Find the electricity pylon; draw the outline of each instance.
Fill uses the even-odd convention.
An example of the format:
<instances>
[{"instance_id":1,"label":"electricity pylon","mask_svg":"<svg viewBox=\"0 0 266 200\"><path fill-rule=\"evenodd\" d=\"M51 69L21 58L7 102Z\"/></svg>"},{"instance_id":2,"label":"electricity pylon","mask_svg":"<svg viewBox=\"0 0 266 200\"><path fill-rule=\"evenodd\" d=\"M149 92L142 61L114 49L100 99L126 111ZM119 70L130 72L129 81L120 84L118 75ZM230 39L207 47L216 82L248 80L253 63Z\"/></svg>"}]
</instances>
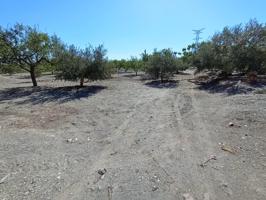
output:
<instances>
[{"instance_id":1,"label":"electricity pylon","mask_svg":"<svg viewBox=\"0 0 266 200\"><path fill-rule=\"evenodd\" d=\"M196 35L194 39L195 43L195 46L194 51L197 51L199 47L199 43L200 39L202 39L200 36L200 35L205 28L201 28L203 29L193 30L193 31L195 35Z\"/></svg>"}]
</instances>

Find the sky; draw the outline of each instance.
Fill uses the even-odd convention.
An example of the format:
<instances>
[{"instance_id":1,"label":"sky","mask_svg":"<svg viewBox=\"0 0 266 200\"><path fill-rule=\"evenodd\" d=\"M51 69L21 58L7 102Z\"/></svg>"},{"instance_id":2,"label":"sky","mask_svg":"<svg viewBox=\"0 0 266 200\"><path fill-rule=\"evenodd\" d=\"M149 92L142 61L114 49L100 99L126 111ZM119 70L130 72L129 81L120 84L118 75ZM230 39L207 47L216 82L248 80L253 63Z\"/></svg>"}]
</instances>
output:
<instances>
[{"instance_id":1,"label":"sky","mask_svg":"<svg viewBox=\"0 0 266 200\"><path fill-rule=\"evenodd\" d=\"M256 18L260 23L266 23L266 0L0 0L0 25L5 28L13 25L18 22L27 25L38 26L39 30L52 34L58 35L62 40L68 44L73 44L81 48L89 44L96 45L103 44L108 51L108 58L113 59L130 58L130 56L139 56L145 49L151 53L155 47L156 49L170 48L178 52L184 47L192 43L194 36L192 30L197 29L205 28L201 34L202 40L208 40L215 32L220 31L226 26L232 26L241 23L245 23L252 19Z\"/></svg>"}]
</instances>

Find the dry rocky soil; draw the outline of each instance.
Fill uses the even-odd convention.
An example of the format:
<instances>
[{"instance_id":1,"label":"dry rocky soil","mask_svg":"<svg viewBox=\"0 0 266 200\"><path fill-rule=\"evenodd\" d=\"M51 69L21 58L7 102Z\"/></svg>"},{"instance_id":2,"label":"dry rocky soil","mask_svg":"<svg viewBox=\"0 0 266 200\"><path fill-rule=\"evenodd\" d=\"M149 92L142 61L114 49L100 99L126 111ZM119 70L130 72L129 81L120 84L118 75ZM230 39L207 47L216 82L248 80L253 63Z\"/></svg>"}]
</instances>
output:
<instances>
[{"instance_id":1,"label":"dry rocky soil","mask_svg":"<svg viewBox=\"0 0 266 200\"><path fill-rule=\"evenodd\" d=\"M204 86L195 83L193 75L179 75L175 77L176 81L162 84L141 79L130 74L121 74L109 80L89 83L83 88L74 87L78 83L57 81L50 75L39 78L39 87L32 89L29 77L21 74L12 76L0 75L0 200L27 199L46 200L50 199L61 200L149 200L229 200L266 200L266 94L259 94L255 91L265 88L264 84L254 87L249 86L239 81L226 82L218 85Z\"/></svg>"}]
</instances>

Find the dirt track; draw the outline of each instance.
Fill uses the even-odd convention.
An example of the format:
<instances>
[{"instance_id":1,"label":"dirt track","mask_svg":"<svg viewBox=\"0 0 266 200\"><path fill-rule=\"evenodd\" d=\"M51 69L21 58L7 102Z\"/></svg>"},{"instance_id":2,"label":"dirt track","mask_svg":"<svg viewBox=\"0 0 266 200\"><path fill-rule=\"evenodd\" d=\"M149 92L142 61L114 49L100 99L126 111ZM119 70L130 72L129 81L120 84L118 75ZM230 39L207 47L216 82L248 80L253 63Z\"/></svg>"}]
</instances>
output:
<instances>
[{"instance_id":1,"label":"dirt track","mask_svg":"<svg viewBox=\"0 0 266 200\"><path fill-rule=\"evenodd\" d=\"M176 87L173 83L164 87L156 84L146 84L138 78L123 76L106 81L93 83L94 87L85 89L67 88L54 89L55 86L62 86L63 82L51 82L50 77L41 78L41 88L31 89L29 80L17 76L7 77L0 76L0 130L0 181L0 199L7 199L103 199L111 200L124 199L154 199L177 200L191 197L200 200L262 200L266 198L266 94L246 94L230 95L199 90L194 84L187 80L193 77L189 75L180 75ZM106 169L106 173L102 176L98 173L98 169ZM229 127L229 122L233 122L235 126ZM202 166L209 158L214 158ZM73 85L73 83L63 83L67 85Z\"/></svg>"}]
</instances>

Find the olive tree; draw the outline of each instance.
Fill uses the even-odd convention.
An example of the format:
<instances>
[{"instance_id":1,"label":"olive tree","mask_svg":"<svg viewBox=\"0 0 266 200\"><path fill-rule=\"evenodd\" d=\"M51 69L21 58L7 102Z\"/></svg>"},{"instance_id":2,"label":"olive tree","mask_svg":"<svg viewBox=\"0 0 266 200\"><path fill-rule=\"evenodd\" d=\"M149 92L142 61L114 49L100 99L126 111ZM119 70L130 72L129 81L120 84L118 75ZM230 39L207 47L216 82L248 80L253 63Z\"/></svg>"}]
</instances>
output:
<instances>
[{"instance_id":1,"label":"olive tree","mask_svg":"<svg viewBox=\"0 0 266 200\"><path fill-rule=\"evenodd\" d=\"M128 62L129 68L134 71L136 76L137 76L139 71L141 71L143 68L143 61L138 59L135 57L131 57L131 58Z\"/></svg>"},{"instance_id":2,"label":"olive tree","mask_svg":"<svg viewBox=\"0 0 266 200\"><path fill-rule=\"evenodd\" d=\"M50 48L51 42L49 37L46 33L40 32L35 28L27 26L21 24L17 24L12 27L6 29L0 28L0 67L12 67L16 66L30 73L31 78L33 86L37 86L36 75L36 70L40 65L44 63L49 62L50 57Z\"/></svg>"},{"instance_id":3,"label":"olive tree","mask_svg":"<svg viewBox=\"0 0 266 200\"><path fill-rule=\"evenodd\" d=\"M212 43L210 42L202 42L199 46L197 52L192 58L193 65L197 67L197 72L199 72L205 69L212 70L218 67L218 63L216 59L216 56L214 52L214 47ZM230 68L229 69L225 71L231 71ZM230 67L227 64L226 67ZM225 70L225 67L224 68Z\"/></svg>"},{"instance_id":4,"label":"olive tree","mask_svg":"<svg viewBox=\"0 0 266 200\"><path fill-rule=\"evenodd\" d=\"M160 78L161 82L162 82L169 79L176 71L177 67L177 58L175 52L174 52L170 49L164 49L160 51L154 50L153 54L149 56L148 65L147 63L146 71L152 78L156 79Z\"/></svg>"},{"instance_id":5,"label":"olive tree","mask_svg":"<svg viewBox=\"0 0 266 200\"><path fill-rule=\"evenodd\" d=\"M246 25L242 25L242 24L231 27L225 27L222 31L215 34L210 41L202 43L199 47L198 51L194 55L194 65L197 67L199 71L204 69L213 70L218 70L226 74L230 74L233 72L240 72L246 74L254 72L257 73L266 73L266 28L265 24L261 24L255 20L250 20Z\"/></svg>"},{"instance_id":6,"label":"olive tree","mask_svg":"<svg viewBox=\"0 0 266 200\"><path fill-rule=\"evenodd\" d=\"M59 79L74 81L80 80L80 86L83 87L85 78L86 79L93 81L107 78L110 75L106 68L107 59L106 56L106 51L103 46L104 45L100 45L94 48L90 46L84 49L79 49L73 45L68 46L70 47L66 47L64 51L58 55L58 59L56 77Z\"/></svg>"}]
</instances>

